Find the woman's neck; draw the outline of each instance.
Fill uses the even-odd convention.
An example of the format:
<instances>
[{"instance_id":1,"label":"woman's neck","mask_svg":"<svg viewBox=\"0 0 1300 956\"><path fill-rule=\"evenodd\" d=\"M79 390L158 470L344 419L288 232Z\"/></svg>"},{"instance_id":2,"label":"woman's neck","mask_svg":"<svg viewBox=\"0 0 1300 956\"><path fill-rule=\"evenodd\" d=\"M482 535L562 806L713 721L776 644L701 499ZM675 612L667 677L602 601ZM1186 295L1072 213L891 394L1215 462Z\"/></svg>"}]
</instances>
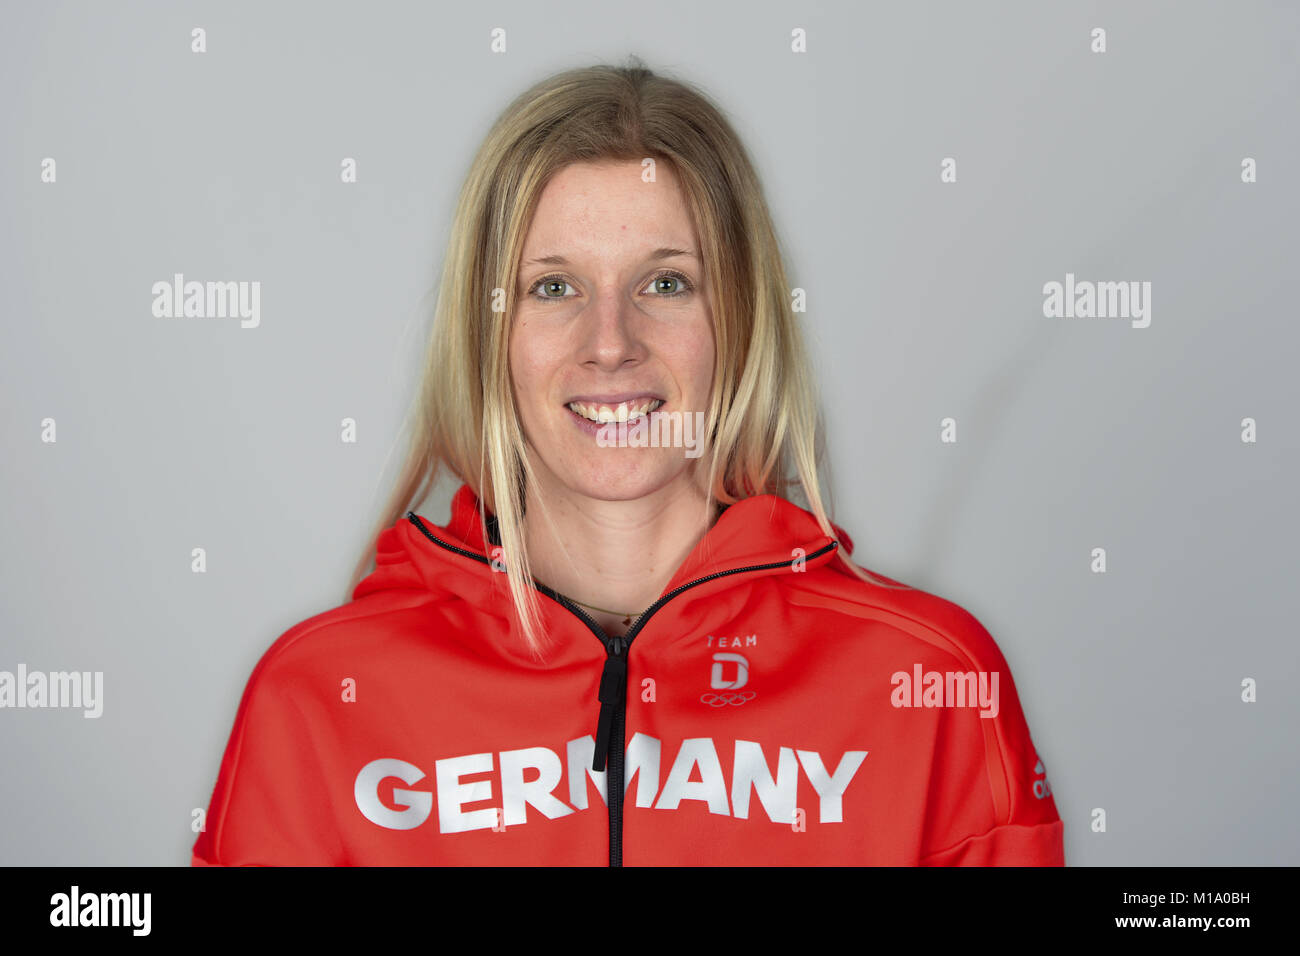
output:
<instances>
[{"instance_id":1,"label":"woman's neck","mask_svg":"<svg viewBox=\"0 0 1300 956\"><path fill-rule=\"evenodd\" d=\"M578 494L562 486L547 486L542 492L550 521L530 489L524 521L524 533L533 577L572 600L603 609L582 608L611 636L624 634L631 625L622 623L629 614L633 620L657 600L679 567L716 520L716 512L708 509L705 495L684 478L638 500L605 501Z\"/></svg>"}]
</instances>

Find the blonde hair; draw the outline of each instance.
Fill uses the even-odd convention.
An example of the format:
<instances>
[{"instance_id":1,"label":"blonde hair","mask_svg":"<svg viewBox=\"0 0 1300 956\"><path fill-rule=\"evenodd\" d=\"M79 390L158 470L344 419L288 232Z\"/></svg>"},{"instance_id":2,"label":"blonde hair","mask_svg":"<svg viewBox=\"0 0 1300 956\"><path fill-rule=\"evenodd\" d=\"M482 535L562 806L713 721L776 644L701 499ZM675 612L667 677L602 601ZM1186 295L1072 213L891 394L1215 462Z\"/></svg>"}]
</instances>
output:
<instances>
[{"instance_id":1,"label":"blonde hair","mask_svg":"<svg viewBox=\"0 0 1300 956\"><path fill-rule=\"evenodd\" d=\"M515 99L492 126L470 167L455 212L441 278L421 388L409 419L409 445L399 476L349 584L349 597L369 568L378 535L426 497L444 467L476 492L482 521L495 514L513 610L530 650L539 658L544 645L539 608L523 539L523 511L532 471L511 389L508 348L519 258L534 209L550 176L571 163L654 159L672 165L697 229L713 317L716 359L705 433L709 439L708 470L704 487L711 506L765 493L786 497L797 487L823 532L834 537L819 490L817 459L821 453L821 424L808 359L793 309L779 245L756 172L741 142L719 108L695 86L651 72L634 56L625 67L601 65L569 70L544 79ZM849 561L841 548L837 557L850 572L873 585L891 587Z\"/></svg>"}]
</instances>

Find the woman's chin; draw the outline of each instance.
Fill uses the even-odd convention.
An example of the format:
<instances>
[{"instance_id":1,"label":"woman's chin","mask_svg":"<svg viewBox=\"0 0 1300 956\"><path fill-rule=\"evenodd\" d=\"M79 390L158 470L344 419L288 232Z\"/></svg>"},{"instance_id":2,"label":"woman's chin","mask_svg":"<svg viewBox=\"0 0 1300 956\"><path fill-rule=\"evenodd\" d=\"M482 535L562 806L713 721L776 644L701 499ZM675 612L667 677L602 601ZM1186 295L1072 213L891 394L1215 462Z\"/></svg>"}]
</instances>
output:
<instances>
[{"instance_id":1,"label":"woman's chin","mask_svg":"<svg viewBox=\"0 0 1300 956\"><path fill-rule=\"evenodd\" d=\"M559 476L563 484L575 493L602 501L623 501L643 498L670 484L681 476L686 469L685 463L680 459L675 462L653 460L657 455L653 449L601 449L602 454L576 457L566 462L564 470ZM623 455L622 460L613 458L610 453ZM638 461L628 455L629 451L643 460Z\"/></svg>"}]
</instances>

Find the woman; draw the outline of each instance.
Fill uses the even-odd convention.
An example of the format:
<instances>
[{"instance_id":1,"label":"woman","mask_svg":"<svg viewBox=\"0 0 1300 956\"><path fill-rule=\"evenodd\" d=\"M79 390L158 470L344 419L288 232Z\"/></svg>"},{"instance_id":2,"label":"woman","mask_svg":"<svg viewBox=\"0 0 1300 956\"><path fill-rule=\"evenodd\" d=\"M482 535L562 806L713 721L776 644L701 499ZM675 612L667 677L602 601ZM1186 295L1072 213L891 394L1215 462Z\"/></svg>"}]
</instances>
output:
<instances>
[{"instance_id":1,"label":"woman","mask_svg":"<svg viewBox=\"0 0 1300 956\"><path fill-rule=\"evenodd\" d=\"M268 650L248 680L194 864L1063 864L1062 827L1003 658L987 631L961 607L856 567L850 537L828 520L818 487L816 399L772 224L750 159L720 111L696 90L636 65L572 70L537 84L504 111L472 164L454 220L410 453L377 532L373 571L359 565L350 602L292 627ZM424 498L444 467L461 482L445 527L405 510Z\"/></svg>"}]
</instances>

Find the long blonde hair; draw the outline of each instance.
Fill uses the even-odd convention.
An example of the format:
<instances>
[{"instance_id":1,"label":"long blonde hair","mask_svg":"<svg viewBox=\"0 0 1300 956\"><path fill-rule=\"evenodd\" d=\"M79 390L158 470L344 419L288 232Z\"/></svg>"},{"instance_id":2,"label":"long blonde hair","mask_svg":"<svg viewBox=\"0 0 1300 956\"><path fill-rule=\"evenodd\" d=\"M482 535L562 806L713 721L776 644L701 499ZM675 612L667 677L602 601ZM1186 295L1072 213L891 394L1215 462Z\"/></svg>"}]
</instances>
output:
<instances>
[{"instance_id":1,"label":"long blonde hair","mask_svg":"<svg viewBox=\"0 0 1300 956\"><path fill-rule=\"evenodd\" d=\"M420 392L409 418L409 446L399 476L349 583L349 597L370 566L378 534L425 498L444 467L478 494L481 520L495 514L513 609L530 650L539 658L546 644L523 538L525 491L533 475L511 389L508 348L519 258L534 209L550 176L571 163L654 159L672 164L696 225L712 312L716 348L712 396L704 427L710 446L707 481L701 482L713 505L766 493L788 498L796 487L824 533L833 536L819 486L817 459L821 452L821 423L807 355L794 312L779 245L755 169L730 123L706 95L690 84L651 72L634 56L625 67L602 65L573 69L546 78L515 99L497 120L478 151L463 186L451 228ZM850 572L873 585L891 587L850 562L841 549L837 557Z\"/></svg>"}]
</instances>

